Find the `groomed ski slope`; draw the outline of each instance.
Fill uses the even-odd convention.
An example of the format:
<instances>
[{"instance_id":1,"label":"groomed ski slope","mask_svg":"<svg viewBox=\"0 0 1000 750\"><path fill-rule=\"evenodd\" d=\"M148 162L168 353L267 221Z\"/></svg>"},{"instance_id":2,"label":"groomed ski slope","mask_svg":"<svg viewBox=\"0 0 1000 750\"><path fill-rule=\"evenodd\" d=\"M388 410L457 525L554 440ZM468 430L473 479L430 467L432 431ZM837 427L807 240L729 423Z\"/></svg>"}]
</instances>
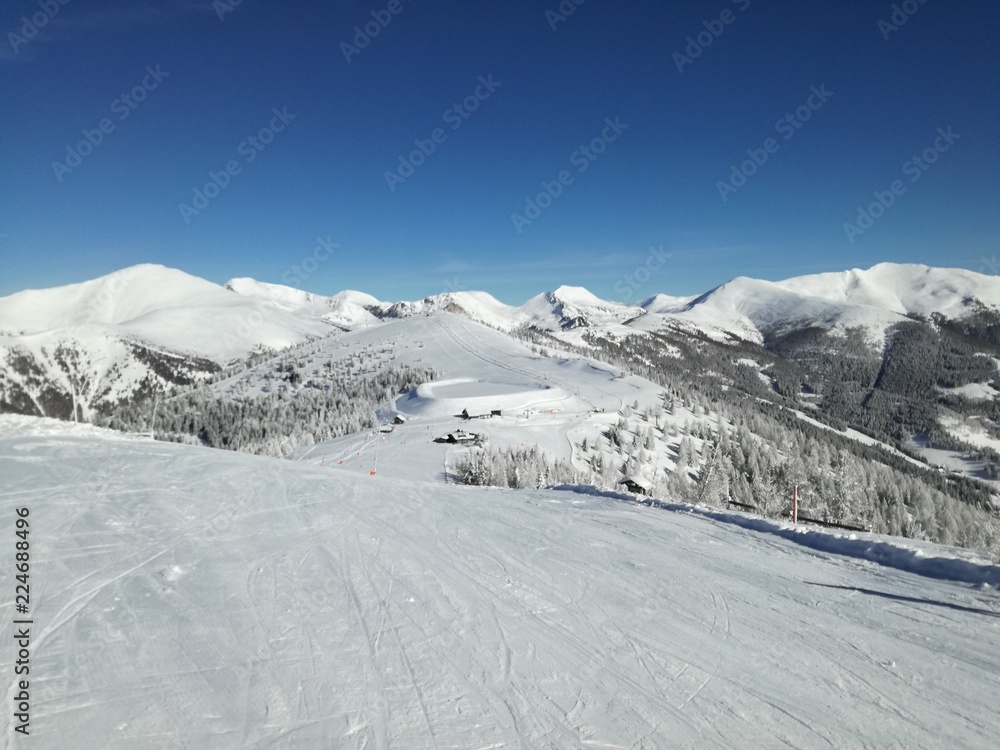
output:
<instances>
[{"instance_id":1,"label":"groomed ski slope","mask_svg":"<svg viewBox=\"0 0 1000 750\"><path fill-rule=\"evenodd\" d=\"M28 505L32 524L32 744L47 748L368 748L495 748L994 748L1000 745L1000 602L994 590L934 580L815 550L697 515L643 507L569 491L508 492L378 476L118 436L94 428L3 416L0 420L1 527L10 530L11 552L0 556L2 579L12 582L14 508ZM1 746L16 746L7 708L0 713ZM10 685L13 650L0 659ZM11 618L12 585L2 613Z\"/></svg>"}]
</instances>

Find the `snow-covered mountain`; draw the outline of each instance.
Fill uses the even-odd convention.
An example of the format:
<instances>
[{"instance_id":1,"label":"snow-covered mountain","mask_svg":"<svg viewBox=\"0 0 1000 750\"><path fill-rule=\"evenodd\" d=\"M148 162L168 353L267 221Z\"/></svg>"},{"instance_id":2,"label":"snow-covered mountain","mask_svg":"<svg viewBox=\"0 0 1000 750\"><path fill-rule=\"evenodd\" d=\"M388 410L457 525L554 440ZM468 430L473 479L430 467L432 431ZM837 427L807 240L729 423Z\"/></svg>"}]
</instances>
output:
<instances>
[{"instance_id":1,"label":"snow-covered mountain","mask_svg":"<svg viewBox=\"0 0 1000 750\"><path fill-rule=\"evenodd\" d=\"M728 282L697 298L680 310L662 313L662 323L680 322L710 333L723 333L756 343L762 343L768 334L815 327L823 329L840 329L860 326L870 331L873 335L881 333L888 326L903 319L902 315L886 309L835 301L790 290L778 283L741 277Z\"/></svg>"},{"instance_id":2,"label":"snow-covered mountain","mask_svg":"<svg viewBox=\"0 0 1000 750\"><path fill-rule=\"evenodd\" d=\"M541 294L527 301L520 309L523 325L546 330L561 330L621 324L645 314L646 310L642 308L603 300L581 287L562 286L552 292Z\"/></svg>"},{"instance_id":3,"label":"snow-covered mountain","mask_svg":"<svg viewBox=\"0 0 1000 750\"><path fill-rule=\"evenodd\" d=\"M641 307L650 313L676 313L681 311L697 298L695 297L678 297L661 294L656 294L639 303Z\"/></svg>"},{"instance_id":4,"label":"snow-covered mountain","mask_svg":"<svg viewBox=\"0 0 1000 750\"><path fill-rule=\"evenodd\" d=\"M921 265L883 263L868 269L811 275L775 282L739 277L696 298L680 309L662 308L662 314L669 320L683 321L708 331L724 332L759 343L769 334L813 327L828 329L865 328L873 339L880 339L887 328L914 315L928 317L936 313L957 320L976 312L978 303L988 308L1000 309L1000 278L965 270L934 268Z\"/></svg>"},{"instance_id":5,"label":"snow-covered mountain","mask_svg":"<svg viewBox=\"0 0 1000 750\"><path fill-rule=\"evenodd\" d=\"M223 361L242 356L257 347L281 348L328 330L314 315L301 314L302 309L262 295L235 294L221 286L178 270L145 263L94 280L50 289L25 291L0 299L0 333L12 338L52 334L87 337L99 332L138 339L149 345L177 352Z\"/></svg>"},{"instance_id":6,"label":"snow-covered mountain","mask_svg":"<svg viewBox=\"0 0 1000 750\"><path fill-rule=\"evenodd\" d=\"M322 297L286 287L258 282L251 279L235 279L226 284L227 288L240 294L281 304L290 309L320 311L326 308L337 308L345 303L350 303L381 319L399 319L417 316L429 316L444 312L459 314L494 328L510 331L519 328L534 328L553 331L621 324L647 313L645 306L632 306L602 300L584 288L566 286L536 296L519 307L504 304L488 293L479 291L457 291L433 295L417 301L381 302L370 296L357 292L343 292L332 297ZM672 307L680 306L678 298Z\"/></svg>"},{"instance_id":7,"label":"snow-covered mountain","mask_svg":"<svg viewBox=\"0 0 1000 750\"><path fill-rule=\"evenodd\" d=\"M89 409L122 401L96 422L192 445L168 444L79 424L0 413L0 465L7 515L30 505L32 559L47 561L30 613L40 624L32 641L32 730L84 750L170 744L187 747L660 747L708 745L995 748L1000 740L994 704L998 642L1000 519L988 454L975 457L928 430L918 439L955 465L946 476L900 450L900 437L936 420L988 448L998 430L989 382L997 373L988 314L997 300L992 278L919 267L886 267L776 283L739 278L695 299L655 295L633 308L566 286L512 308L483 293L458 292L409 303L386 303L357 291L324 296L241 278L220 286L162 267L140 266L88 283L0 298L0 411L87 417ZM881 349L831 343L824 334L856 323L892 341ZM849 535L788 522L791 483L799 486L800 520L853 524ZM217 375L204 387L147 395ZM767 337L797 332L794 343L775 348ZM622 492L621 478L629 477L648 498ZM260 346L283 350L233 363ZM950 321L912 321L945 310Z\"/></svg>"},{"instance_id":8,"label":"snow-covered mountain","mask_svg":"<svg viewBox=\"0 0 1000 750\"><path fill-rule=\"evenodd\" d=\"M404 301L391 304L381 304L376 311L381 317L398 319L416 316L426 316L444 312L459 314L498 329L503 330L512 330L518 326L518 309L501 302L486 292L464 291L456 291L431 296L418 301Z\"/></svg>"},{"instance_id":9,"label":"snow-covered mountain","mask_svg":"<svg viewBox=\"0 0 1000 750\"><path fill-rule=\"evenodd\" d=\"M330 297L326 297L283 285L260 282L250 278L235 278L226 283L225 288L243 297L271 304L292 314L318 318L334 325L348 328L361 324L369 324L377 319L373 312L381 310L385 305L371 295L351 290L343 291Z\"/></svg>"},{"instance_id":10,"label":"snow-covered mountain","mask_svg":"<svg viewBox=\"0 0 1000 750\"><path fill-rule=\"evenodd\" d=\"M915 314L925 316L938 313L957 319L969 311L971 300L976 299L989 307L1000 307L1000 278L962 269L935 268L916 264L881 263L866 270L855 269L838 273L828 273L798 277L776 283L782 288L802 295L841 303L890 311L902 315Z\"/></svg>"},{"instance_id":11,"label":"snow-covered mountain","mask_svg":"<svg viewBox=\"0 0 1000 750\"><path fill-rule=\"evenodd\" d=\"M460 291L440 294L417 301L383 302L358 292L345 292L333 297L322 297L286 287L237 278L226 286L241 295L267 300L295 310L311 310L347 326L368 320L362 311L384 319L452 312L501 330L533 328L555 332L626 325L638 331L673 326L762 343L768 335L808 328L839 330L860 326L877 341L888 327L914 316L943 315L948 318L960 318L975 313L980 307L1000 309L1000 279L966 270L933 268L920 265L883 263L868 269L804 276L776 282L739 277L698 296L678 297L656 293L636 306L601 299L584 288L567 286L535 296L517 308L503 303L485 292ZM346 308L352 311L333 318L326 311Z\"/></svg>"},{"instance_id":12,"label":"snow-covered mountain","mask_svg":"<svg viewBox=\"0 0 1000 750\"><path fill-rule=\"evenodd\" d=\"M226 363L261 349L282 349L331 331L326 311L259 296L237 294L221 286L174 269L148 264L128 268L94 280L50 289L25 291L0 299L0 410L86 418L94 407L128 398L138 391L197 380L215 372Z\"/></svg>"},{"instance_id":13,"label":"snow-covered mountain","mask_svg":"<svg viewBox=\"0 0 1000 750\"><path fill-rule=\"evenodd\" d=\"M564 286L533 298L518 307L506 305L484 292L455 292L433 296L417 302L367 303L365 308L383 317L398 318L447 312L457 313L500 330L532 328L560 333L577 329L627 326L641 332L669 327L760 343L772 335L810 328L837 331L853 328L865 329L873 343L878 343L888 328L913 316L928 317L935 314L958 320L986 308L1000 310L1000 278L960 269L933 268L920 265L883 263L868 269L804 276L776 282L739 277L698 296L682 297L654 294L636 306L601 299L584 288Z\"/></svg>"},{"instance_id":14,"label":"snow-covered mountain","mask_svg":"<svg viewBox=\"0 0 1000 750\"><path fill-rule=\"evenodd\" d=\"M915 315L961 319L1000 309L1000 279L968 271L882 263L870 269L801 277L779 282L737 278L695 298L654 295L635 306L600 299L584 288L564 286L532 298L519 307L504 304L485 292L455 291L412 302L384 302L357 290L327 296L239 277L222 286L161 265L139 265L90 281L52 289L25 291L0 299L0 410L65 415L114 402L140 390L197 380L255 351L283 349L321 336L409 317L456 313L499 330L535 329L563 336L588 330L618 335L663 331L764 344L771 338L800 331L862 329L877 350L887 330Z\"/></svg>"},{"instance_id":15,"label":"snow-covered mountain","mask_svg":"<svg viewBox=\"0 0 1000 750\"><path fill-rule=\"evenodd\" d=\"M961 319L993 304L991 280L916 271L910 288L896 272L844 282L735 280L699 298L652 297L636 308L604 301L581 289L564 287L512 308L483 293L459 292L410 303L386 303L355 291L327 297L241 278L220 286L162 267L141 266L103 280L0 299L3 410L63 416L124 398L111 420L122 430L155 429L158 437L244 450L275 444L290 462L138 440L94 428L0 415L0 466L12 498L36 497L32 522L80 545L67 551L39 539L36 554L60 562L50 597L40 599L36 616L56 624L66 614L76 625L43 632L38 706L48 729L87 747L132 747L188 715L176 740L192 747L281 746L290 727L303 746L559 745L697 745L710 731L764 745L777 735L790 744L938 746L941 722L956 710L991 717L988 684L998 665L982 663L982 620L995 617L1000 571L967 552L861 532L847 538L676 501L750 503L763 514L780 515L790 477L801 483L803 516L829 514L882 531L995 549L996 520L986 483L940 474L899 451L889 431L837 429L814 402L844 402L816 373L753 342L782 329L884 325L942 309ZM907 381L892 382L892 356L871 352L849 360L862 388L918 414L931 400L906 402ZM510 456L504 480L574 484L514 493L454 485ZM145 400L145 390L208 377L257 346L292 347L229 370L206 388ZM85 690L110 712L98 721L70 709L77 666L96 676ZM997 726L977 717L955 735L965 747L994 747ZM645 484L665 508L640 508L613 487L622 475ZM480 454L433 440L463 428L486 443ZM393 368L431 368L415 388L388 377ZM981 405L993 390L956 381L940 398L974 392ZM816 606L834 614L835 629L814 630ZM963 666L960 675L926 669L945 658ZM884 697L858 713L857 688ZM986 418L957 422L964 431L996 429ZM924 361L907 350L898 356L906 373ZM961 472L986 474L984 464L958 458ZM812 718L788 726L786 716L804 705ZM137 670L97 670L128 657ZM843 646L873 643L884 659ZM189 658L199 669L178 675L176 660ZM391 432L360 427L373 414ZM65 666L69 651L87 654L84 664ZM53 462L62 466L59 484L49 482ZM995 372L992 358L968 357ZM663 590L661 569L677 573ZM783 696L792 681L797 709ZM741 710L717 714L721 702Z\"/></svg>"}]
</instances>

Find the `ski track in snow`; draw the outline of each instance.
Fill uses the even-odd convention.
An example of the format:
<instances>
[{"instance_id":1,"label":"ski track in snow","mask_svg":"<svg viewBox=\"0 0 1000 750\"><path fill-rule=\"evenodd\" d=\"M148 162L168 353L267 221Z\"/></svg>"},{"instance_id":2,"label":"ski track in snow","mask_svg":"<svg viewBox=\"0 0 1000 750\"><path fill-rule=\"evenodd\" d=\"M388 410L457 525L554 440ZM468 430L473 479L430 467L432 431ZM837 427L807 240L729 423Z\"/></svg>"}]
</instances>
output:
<instances>
[{"instance_id":1,"label":"ski track in snow","mask_svg":"<svg viewBox=\"0 0 1000 750\"><path fill-rule=\"evenodd\" d=\"M793 542L690 513L671 512L563 490L519 492L460 487L402 476L429 453L412 425L406 450L386 451L400 466L390 478L176 445L123 440L67 425L36 430L29 421L0 421L1 524L12 529L15 507L30 506L32 553L32 740L42 747L107 748L317 748L378 749L557 748L992 748L1000 745L1000 598L991 590L937 580L801 547ZM15 747L9 711L0 722L1 747ZM0 571L12 581L12 555L4 555ZM14 674L10 649L0 660L7 675Z\"/></svg>"}]
</instances>

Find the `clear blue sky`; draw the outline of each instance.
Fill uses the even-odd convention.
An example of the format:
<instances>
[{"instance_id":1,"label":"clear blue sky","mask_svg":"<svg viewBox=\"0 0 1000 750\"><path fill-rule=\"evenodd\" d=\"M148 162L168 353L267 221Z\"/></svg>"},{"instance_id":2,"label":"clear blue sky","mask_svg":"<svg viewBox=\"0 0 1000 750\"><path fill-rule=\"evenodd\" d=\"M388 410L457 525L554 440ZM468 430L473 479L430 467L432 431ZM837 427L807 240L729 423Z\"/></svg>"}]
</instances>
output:
<instances>
[{"instance_id":1,"label":"clear blue sky","mask_svg":"<svg viewBox=\"0 0 1000 750\"><path fill-rule=\"evenodd\" d=\"M892 2L586 0L560 21L558 0L483 2L401 0L384 28L386 0L110 2L106 0L8 0L0 12L0 75L3 81L0 164L0 294L84 280L141 262L162 263L220 283L239 275L278 283L314 252L317 237L330 237L340 246L297 285L323 294L354 287L388 300L417 298L453 289L483 289L512 304L562 284L586 286L600 296L698 293L737 275L776 278L894 261L965 267L999 272L1000 240L1000 6L993 0L908 0L915 13L892 31ZM844 226L896 180L904 188L874 225L850 242ZM573 180L531 223L515 227L513 215L565 170ZM178 209L232 160L239 171L197 216ZM440 127L434 152L401 183L385 176ZM750 149L768 159L737 191L719 190ZM797 128L777 123L810 101L812 86L832 92ZM106 119L102 141L77 163L66 153ZM713 42L688 62L677 57L701 31ZM380 32L362 49L344 51L367 21ZM649 275L635 273L660 246L670 256ZM273 125L283 127L261 151L246 140ZM465 119L451 107L478 91L483 99ZM590 158L577 149L605 136L603 152ZM938 145L925 171L906 162ZM937 131L949 128L961 138L947 143ZM272 112L284 109L295 118L284 125ZM621 133L607 128L606 117L628 126Z\"/></svg>"}]
</instances>

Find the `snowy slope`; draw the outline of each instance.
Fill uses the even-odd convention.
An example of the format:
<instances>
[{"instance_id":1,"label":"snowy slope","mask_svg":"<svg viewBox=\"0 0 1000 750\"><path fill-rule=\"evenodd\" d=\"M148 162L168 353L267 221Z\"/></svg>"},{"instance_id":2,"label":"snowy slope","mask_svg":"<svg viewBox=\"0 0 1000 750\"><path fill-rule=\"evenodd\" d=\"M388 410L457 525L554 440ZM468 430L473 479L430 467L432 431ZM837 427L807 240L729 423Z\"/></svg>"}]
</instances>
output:
<instances>
[{"instance_id":1,"label":"snowy slope","mask_svg":"<svg viewBox=\"0 0 1000 750\"><path fill-rule=\"evenodd\" d=\"M542 330L559 331L583 327L616 325L641 316L647 311L642 307L625 305L600 299L584 288L564 286L554 291L537 295L518 307L504 304L486 292L464 291L452 292L431 296L419 301L405 301L392 304L380 303L382 317L388 318L404 318L416 316L429 316L441 313L454 313L499 330L508 331L520 328L537 328Z\"/></svg>"},{"instance_id":2,"label":"snowy slope","mask_svg":"<svg viewBox=\"0 0 1000 750\"><path fill-rule=\"evenodd\" d=\"M278 304L287 309L316 308L327 306L328 298L288 286L263 282L246 277L233 278L225 284L225 288L240 295L269 301Z\"/></svg>"},{"instance_id":3,"label":"snowy slope","mask_svg":"<svg viewBox=\"0 0 1000 750\"><path fill-rule=\"evenodd\" d=\"M485 292L451 292L429 297L417 302L399 302L392 305L383 305L385 318L401 318L445 312L460 314L491 327L506 331L530 327L555 331L584 327L618 324L645 314L643 308L603 300L581 287L563 286L554 291L537 295L518 307L504 304Z\"/></svg>"},{"instance_id":4,"label":"snowy slope","mask_svg":"<svg viewBox=\"0 0 1000 750\"><path fill-rule=\"evenodd\" d=\"M391 305L383 304L382 315L389 318L405 318L415 316L427 316L445 312L459 314L481 323L502 330L511 330L519 325L519 309L504 304L486 292L458 291L435 295L416 302L398 302Z\"/></svg>"},{"instance_id":5,"label":"snowy slope","mask_svg":"<svg viewBox=\"0 0 1000 750\"><path fill-rule=\"evenodd\" d=\"M851 305L881 309L904 315L913 314L928 316L936 312L952 318L962 317L969 307L968 300L973 297L990 307L1000 307L1000 281L997 277L960 269L932 268L924 265L882 263L865 270L855 269L838 273L829 273L800 277L777 283L784 289L803 295Z\"/></svg>"},{"instance_id":6,"label":"snowy slope","mask_svg":"<svg viewBox=\"0 0 1000 750\"><path fill-rule=\"evenodd\" d=\"M382 410L381 417L389 421L394 414L422 417L421 428L434 438L461 427L488 435L495 445L536 445L555 457L571 460L581 458L575 448L585 436L593 443L623 406L639 402L643 406L660 402L663 390L646 379L624 375L616 368L581 357L553 351L545 357L509 336L456 314L443 313L431 317L419 316L387 321L338 336L318 340L299 350L295 358L304 374L325 373L328 362L337 373L355 361L353 373L357 377L393 366L430 367L437 373L438 381L401 396ZM279 357L211 386L218 397L265 395ZM354 435L309 450L316 461L355 457L359 441ZM458 416L464 408L474 413L502 410L500 418L463 423ZM423 467L421 476L431 477L442 471L440 450L435 459ZM678 410L677 423L700 420L684 410ZM356 364L358 357L364 360L363 368ZM386 471L395 471L390 463L385 465Z\"/></svg>"},{"instance_id":7,"label":"snowy slope","mask_svg":"<svg viewBox=\"0 0 1000 750\"><path fill-rule=\"evenodd\" d=\"M523 325L536 327L545 330L559 330L593 326L620 324L645 314L645 309L600 299L582 287L562 286L554 291L539 295L529 300L519 308Z\"/></svg>"},{"instance_id":8,"label":"snowy slope","mask_svg":"<svg viewBox=\"0 0 1000 750\"><path fill-rule=\"evenodd\" d=\"M8 409L69 417L75 400L79 417L86 419L98 405L128 398L138 390L168 383L185 383L205 377L216 368L260 348L280 349L331 332L336 311L307 309L260 296L239 295L225 288L174 269L148 264L129 268L95 280L46 290L29 290L0 299L0 402Z\"/></svg>"},{"instance_id":9,"label":"snowy slope","mask_svg":"<svg viewBox=\"0 0 1000 750\"><path fill-rule=\"evenodd\" d=\"M696 298L654 295L637 306L602 300L583 288L566 286L534 297L519 307L507 306L485 292L451 292L412 302L385 303L361 292L348 291L327 297L284 286L238 277L222 287L179 271L153 265L136 266L95 280L53 289L26 291L0 299L0 332L10 335L33 334L90 325L113 329L117 335L134 335L153 345L225 361L258 344L277 348L325 331L322 320L350 327L372 323L372 313L391 319L454 312L503 331L526 326L556 331L586 326L616 326L629 322L644 330L661 321L682 322L710 332L726 332L758 341L765 332L809 326L832 327L863 326L877 332L911 314L928 315L935 312L958 318L970 311L973 298L991 307L1000 307L1000 279L964 270L883 263L868 269L801 277L775 282L738 277ZM237 346L233 332L251 316L256 322L248 339Z\"/></svg>"},{"instance_id":10,"label":"snowy slope","mask_svg":"<svg viewBox=\"0 0 1000 750\"><path fill-rule=\"evenodd\" d=\"M321 322L306 316L294 316L274 305L267 305L233 293L220 286L177 270L155 265L147 264L128 268L95 280L51 289L25 291L0 299L0 331L10 334L57 333L61 337L84 339L102 331L119 336L133 336L154 346L224 361L243 355L259 345L277 348L329 331Z\"/></svg>"},{"instance_id":11,"label":"snowy slope","mask_svg":"<svg viewBox=\"0 0 1000 750\"><path fill-rule=\"evenodd\" d=\"M420 316L430 316L445 312L459 314L481 323L503 330L511 330L519 325L519 309L505 304L486 292L468 291L450 292L431 296L415 301L383 302L370 295L356 291L342 291L331 297L324 297L286 286L259 282L249 278L237 278L228 282L226 288L244 296L271 301L288 309L303 310L329 318L328 310L335 310L338 318L351 327L360 323L369 324L377 319L401 319Z\"/></svg>"},{"instance_id":12,"label":"snowy slope","mask_svg":"<svg viewBox=\"0 0 1000 750\"><path fill-rule=\"evenodd\" d=\"M831 329L866 328L872 345L880 344L888 327L909 315L941 312L958 318L974 310L974 299L990 306L1000 305L1000 279L966 271L911 265L881 264L866 271L855 270L773 282L738 277L695 299L653 295L638 307L602 300L583 288L564 286L512 308L483 292L452 292L413 302L385 303L361 292L348 291L329 297L245 278L233 279L224 287L160 265L135 266L95 280L53 289L25 291L0 300L0 409L69 416L75 399L85 416L102 403L113 403L138 391L202 379L216 368L261 348L282 349L316 337L373 326L381 322L455 314L504 332L531 327L555 333L578 345L582 331L593 330L618 337L671 327L696 337L705 335L722 340L734 337L761 344L767 336L811 328Z\"/></svg>"},{"instance_id":13,"label":"snowy slope","mask_svg":"<svg viewBox=\"0 0 1000 750\"><path fill-rule=\"evenodd\" d=\"M806 276L775 282L739 277L695 299L679 310L668 303L661 307L663 320L690 325L710 333L727 333L759 344L765 335L813 327L826 329L865 328L874 342L881 340L887 328L913 314L925 316L940 312L948 317L961 318L973 310L973 299L993 308L1000 308L1000 278L958 269L943 269L924 266L883 263L868 269Z\"/></svg>"},{"instance_id":14,"label":"snowy slope","mask_svg":"<svg viewBox=\"0 0 1000 750\"><path fill-rule=\"evenodd\" d=\"M260 282L250 278L235 278L226 283L225 288L242 296L271 303L283 310L321 319L342 327L350 327L362 324L368 324L376 320L376 316L370 312L369 308L378 308L384 305L375 298L364 293L350 290L341 292L331 297L326 297L283 285Z\"/></svg>"},{"instance_id":15,"label":"snowy slope","mask_svg":"<svg viewBox=\"0 0 1000 750\"><path fill-rule=\"evenodd\" d=\"M666 313L679 312L696 299L696 297L678 297L661 294L656 294L640 302L640 307L651 313Z\"/></svg>"},{"instance_id":16,"label":"snowy slope","mask_svg":"<svg viewBox=\"0 0 1000 750\"><path fill-rule=\"evenodd\" d=\"M765 334L812 327L830 328L862 326L878 333L891 324L904 320L902 316L890 311L876 308L866 308L805 295L785 288L777 283L746 278L737 278L698 298L681 311L673 315L702 329L730 332L741 338L758 343L762 342Z\"/></svg>"},{"instance_id":17,"label":"snowy slope","mask_svg":"<svg viewBox=\"0 0 1000 750\"><path fill-rule=\"evenodd\" d=\"M0 515L9 530L17 507L30 507L32 550L31 728L38 746L104 750L148 748L528 748L805 747L994 748L1000 741L995 705L1000 671L1000 603L996 591L922 577L815 550L690 513L651 509L566 491L503 492L344 473L303 464L138 440L50 421L1 417L0 472L6 479ZM16 745L7 710L0 720L4 748ZM12 555L4 555L0 572L12 581Z\"/></svg>"}]
</instances>

